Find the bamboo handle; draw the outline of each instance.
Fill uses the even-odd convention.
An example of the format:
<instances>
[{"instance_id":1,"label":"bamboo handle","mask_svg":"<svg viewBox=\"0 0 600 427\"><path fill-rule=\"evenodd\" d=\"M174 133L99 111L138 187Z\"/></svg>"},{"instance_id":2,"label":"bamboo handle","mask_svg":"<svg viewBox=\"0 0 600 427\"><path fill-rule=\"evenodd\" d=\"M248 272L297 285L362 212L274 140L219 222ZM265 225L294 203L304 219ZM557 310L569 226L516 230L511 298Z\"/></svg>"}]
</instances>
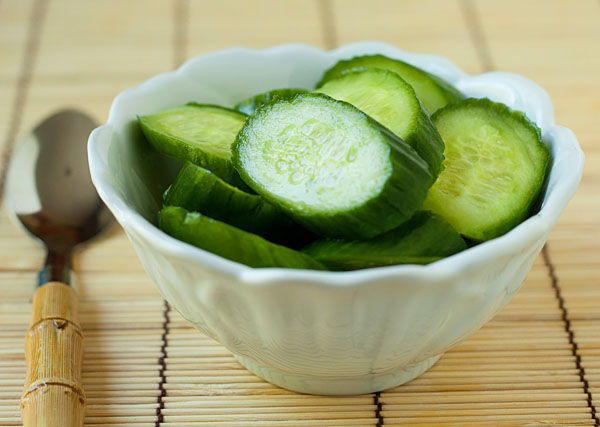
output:
<instances>
[{"instance_id":1,"label":"bamboo handle","mask_svg":"<svg viewBox=\"0 0 600 427\"><path fill-rule=\"evenodd\" d=\"M24 392L21 399L21 412L24 427L83 427L85 412L85 396L81 380L83 349L83 335L78 322L77 309L77 296L71 287L59 282L50 282L38 288L33 297L32 318L26 339L25 350L27 370Z\"/></svg>"}]
</instances>

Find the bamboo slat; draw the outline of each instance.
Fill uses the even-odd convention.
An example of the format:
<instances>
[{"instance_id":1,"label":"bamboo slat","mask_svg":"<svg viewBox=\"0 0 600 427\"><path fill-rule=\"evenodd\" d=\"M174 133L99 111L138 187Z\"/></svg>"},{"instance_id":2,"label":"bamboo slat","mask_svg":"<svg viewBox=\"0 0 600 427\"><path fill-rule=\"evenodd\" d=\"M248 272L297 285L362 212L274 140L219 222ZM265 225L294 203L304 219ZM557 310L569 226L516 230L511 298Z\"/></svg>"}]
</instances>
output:
<instances>
[{"instance_id":1,"label":"bamboo slat","mask_svg":"<svg viewBox=\"0 0 600 427\"><path fill-rule=\"evenodd\" d=\"M442 2L433 0L394 2L379 0L365 2L358 0L333 0L333 28L336 33L337 43L342 44L357 41L374 39L390 43L408 51L434 53L445 56L459 64L466 72L475 73L483 71L474 46L470 39L469 29L462 8L462 1L448 1ZM435 24L432 20L444 19L443 25ZM368 15L378 19L365 19ZM399 26L399 18L403 22ZM433 14L438 18L433 18Z\"/></svg>"},{"instance_id":2,"label":"bamboo slat","mask_svg":"<svg viewBox=\"0 0 600 427\"><path fill-rule=\"evenodd\" d=\"M17 86L19 79L19 72L21 68L25 49L27 33L27 24L31 9L31 4L21 5L12 2L3 5L0 14L0 58L2 58L2 65L0 68L0 118L0 152L2 152L10 136L10 128L13 127L9 121L14 117L13 108L17 91Z\"/></svg>"},{"instance_id":3,"label":"bamboo slat","mask_svg":"<svg viewBox=\"0 0 600 427\"><path fill-rule=\"evenodd\" d=\"M567 8L561 0L502 1L382 0L247 1L111 0L101 4L50 0L0 0L0 148L24 135L27 129L53 110L66 105L80 106L103 122L113 97L120 91L179 64L186 57L236 45L258 47L300 41L327 48L362 39L380 39L407 50L443 54L471 73L493 68L517 71L544 85L554 99L557 122L573 128L586 152L588 164L578 193L550 236L547 260L539 256L525 284L505 309L476 334L447 353L430 371L406 385L374 395L335 397L301 395L270 385L246 371L224 347L194 330L175 310L166 315L164 303L143 270L124 233L118 227L75 257L85 347L82 378L87 398L86 426L346 426L357 425L516 426L541 424L595 426L591 406L600 406L600 228L599 224L600 146L595 125L600 105L598 75L600 68L600 5L594 0L571 2ZM0 426L20 426L19 401L25 376L24 343L36 274L44 255L42 249L13 224L2 208L0 223ZM37 49L25 49L31 28L39 29ZM21 65L26 57L32 67L25 79Z\"/></svg>"},{"instance_id":4,"label":"bamboo slat","mask_svg":"<svg viewBox=\"0 0 600 427\"><path fill-rule=\"evenodd\" d=\"M324 48L326 37L323 27L323 19L320 15L320 8L324 2L316 1L305 1L301 2L287 1L280 2L269 0L260 0L249 2L242 0L230 0L226 2L215 1L199 2L190 2L188 8L182 12L188 14L186 21L189 28L189 35L185 44L185 55L189 57L215 50L227 48L233 46L246 46L256 48L264 48L279 44L296 42L300 41ZM251 17L253 19L229 19L233 15ZM278 19L285 16L292 17L295 19ZM219 37L214 36L219 33Z\"/></svg>"},{"instance_id":5,"label":"bamboo slat","mask_svg":"<svg viewBox=\"0 0 600 427\"><path fill-rule=\"evenodd\" d=\"M590 125L597 119L600 103L600 87L596 76L600 68L600 44L590 41L600 39L600 5L593 0L576 2L566 9L558 0L521 2L513 0L506 2L477 2L484 37L496 66L522 73L533 78L545 88L553 98L557 122L570 127L576 134L587 158L582 182L577 193L563 214L549 238L548 255L562 302L563 316L567 321L566 328L572 335L575 362L586 381L586 398L597 407L599 382L594 370L598 366L600 354L598 331L600 327L600 274L600 225L597 214L600 207L597 191L600 181L598 172L600 143L595 127ZM558 31L551 23L563 22ZM537 15L543 19L529 19ZM513 13L518 8L519 14Z\"/></svg>"},{"instance_id":6,"label":"bamboo slat","mask_svg":"<svg viewBox=\"0 0 600 427\"><path fill-rule=\"evenodd\" d=\"M90 87L91 80L99 76L103 80L122 80L123 75L143 80L173 67L172 54L173 7L171 3L159 0L139 1L130 1L108 0L100 7L92 3L83 5L75 0L51 2L46 19L46 27L40 52L33 91L37 92L37 85L60 87L65 83L74 84L73 79L85 79ZM106 114L105 103L102 103L102 114ZM65 22L71 22L71 26L64 26Z\"/></svg>"}]
</instances>

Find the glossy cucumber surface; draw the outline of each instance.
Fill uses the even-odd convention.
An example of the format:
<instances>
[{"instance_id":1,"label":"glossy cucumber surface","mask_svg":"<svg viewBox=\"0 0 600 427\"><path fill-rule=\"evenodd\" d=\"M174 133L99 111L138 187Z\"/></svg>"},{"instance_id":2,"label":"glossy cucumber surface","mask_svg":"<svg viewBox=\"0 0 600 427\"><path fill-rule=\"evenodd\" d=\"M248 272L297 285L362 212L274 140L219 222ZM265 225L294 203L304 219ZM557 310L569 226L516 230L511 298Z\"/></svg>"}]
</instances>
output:
<instances>
[{"instance_id":1,"label":"glossy cucumber surface","mask_svg":"<svg viewBox=\"0 0 600 427\"><path fill-rule=\"evenodd\" d=\"M328 81L339 77L344 73L353 69L366 67L385 69L396 73L410 84L414 89L417 95L431 114L450 103L462 100L464 97L459 91L446 81L419 68L397 59L393 59L382 55L367 55L340 61L331 68L325 72L317 87L320 87Z\"/></svg>"},{"instance_id":2,"label":"glossy cucumber surface","mask_svg":"<svg viewBox=\"0 0 600 427\"><path fill-rule=\"evenodd\" d=\"M441 170L444 150L444 144L436 128L432 123L428 114L417 97L413 88L396 73L382 69L372 68L365 68L344 73L340 77L329 80L316 90L337 99L351 103L389 129L414 148L421 157L428 163L431 174L436 177Z\"/></svg>"},{"instance_id":3,"label":"glossy cucumber surface","mask_svg":"<svg viewBox=\"0 0 600 427\"><path fill-rule=\"evenodd\" d=\"M231 146L239 130L246 120L247 116L237 111L213 105L191 103L154 114L145 116L139 116L138 121L143 132L149 142L159 153L183 162L190 161L211 171L230 184L248 189L240 179L231 162Z\"/></svg>"},{"instance_id":4,"label":"glossy cucumber surface","mask_svg":"<svg viewBox=\"0 0 600 427\"><path fill-rule=\"evenodd\" d=\"M166 233L178 239L228 259L253 267L280 267L323 270L324 266L304 253L272 243L254 234L242 230L222 222L207 217L197 212L190 212L180 207L166 206L158 213L159 227Z\"/></svg>"},{"instance_id":5,"label":"glossy cucumber surface","mask_svg":"<svg viewBox=\"0 0 600 427\"><path fill-rule=\"evenodd\" d=\"M506 105L493 102L488 99L468 99L438 111L432 118L445 142L445 167L429 192L424 208L439 213L461 234L476 241L485 241L503 234L524 220L530 213L543 185L549 159L549 153L541 138L540 130L522 113L509 109Z\"/></svg>"},{"instance_id":6,"label":"glossy cucumber surface","mask_svg":"<svg viewBox=\"0 0 600 427\"><path fill-rule=\"evenodd\" d=\"M440 216L427 211L421 211L399 227L375 238L362 241L350 241L326 239L317 241L306 247L303 251L333 270L351 270L398 264L426 264L454 254L467 248L466 243L454 229Z\"/></svg>"},{"instance_id":7,"label":"glossy cucumber surface","mask_svg":"<svg viewBox=\"0 0 600 427\"><path fill-rule=\"evenodd\" d=\"M233 161L241 177L252 189L283 210L306 228L320 235L344 238L369 238L393 229L408 219L420 208L429 188L434 181L427 164L412 147L351 104L320 94L311 93L296 96L290 100L281 100L266 105L250 117L239 133L233 148Z\"/></svg>"},{"instance_id":8,"label":"glossy cucumber surface","mask_svg":"<svg viewBox=\"0 0 600 427\"><path fill-rule=\"evenodd\" d=\"M279 209L257 194L249 194L228 184L211 172L190 162L183 166L175 180L165 193L164 202L165 206L178 206L191 211L197 211L204 215L261 236L271 241L292 246L298 246L307 243L307 231L303 230Z\"/></svg>"}]
</instances>

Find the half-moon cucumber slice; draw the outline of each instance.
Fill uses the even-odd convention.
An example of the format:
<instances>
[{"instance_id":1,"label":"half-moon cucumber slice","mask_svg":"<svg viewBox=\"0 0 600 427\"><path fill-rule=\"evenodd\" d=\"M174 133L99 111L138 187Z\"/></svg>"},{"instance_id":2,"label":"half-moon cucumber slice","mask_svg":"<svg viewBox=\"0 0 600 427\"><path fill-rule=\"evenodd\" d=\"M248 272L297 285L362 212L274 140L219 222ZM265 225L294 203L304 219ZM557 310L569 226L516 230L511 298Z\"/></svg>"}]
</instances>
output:
<instances>
[{"instance_id":1,"label":"half-moon cucumber slice","mask_svg":"<svg viewBox=\"0 0 600 427\"><path fill-rule=\"evenodd\" d=\"M351 104L320 94L311 93L296 96L290 100L282 100L265 105L251 116L240 131L233 148L233 161L243 180L256 192L283 209L300 224L320 235L344 238L369 238L390 230L407 220L419 209L434 179L428 170L428 166L409 145Z\"/></svg>"},{"instance_id":2,"label":"half-moon cucumber slice","mask_svg":"<svg viewBox=\"0 0 600 427\"><path fill-rule=\"evenodd\" d=\"M430 191L423 208L440 213L460 234L477 241L485 241L503 234L524 220L530 213L543 185L549 158L549 151L542 141L539 129L522 113L510 110L506 105L493 102L488 99L468 99L438 111L432 118L445 142L445 167Z\"/></svg>"},{"instance_id":3,"label":"half-moon cucumber slice","mask_svg":"<svg viewBox=\"0 0 600 427\"><path fill-rule=\"evenodd\" d=\"M421 157L428 163L431 174L436 177L439 173L442 165L444 144L438 132L430 120L429 115L424 109L411 86L397 74L383 69L371 68L365 68L344 73L338 78L329 80L315 91L327 94L333 98L349 102L385 126L414 148Z\"/></svg>"}]
</instances>

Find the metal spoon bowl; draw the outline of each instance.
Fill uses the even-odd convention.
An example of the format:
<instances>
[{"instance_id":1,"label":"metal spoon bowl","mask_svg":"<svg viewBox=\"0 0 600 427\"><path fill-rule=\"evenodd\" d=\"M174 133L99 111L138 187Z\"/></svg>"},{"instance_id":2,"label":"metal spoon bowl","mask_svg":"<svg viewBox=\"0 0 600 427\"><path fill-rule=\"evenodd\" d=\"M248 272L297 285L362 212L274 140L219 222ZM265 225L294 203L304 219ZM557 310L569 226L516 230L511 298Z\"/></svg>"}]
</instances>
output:
<instances>
[{"instance_id":1,"label":"metal spoon bowl","mask_svg":"<svg viewBox=\"0 0 600 427\"><path fill-rule=\"evenodd\" d=\"M100 199L92 184L88 166L86 142L90 133L97 125L88 115L75 110L64 110L54 114L43 121L24 138L13 154L8 171L6 189L8 209L14 213L26 230L47 247L48 254L44 269L40 278L40 285L48 281L56 280L68 283L71 264L71 256L74 248L94 237L107 228L113 221L112 216Z\"/></svg>"}]
</instances>

